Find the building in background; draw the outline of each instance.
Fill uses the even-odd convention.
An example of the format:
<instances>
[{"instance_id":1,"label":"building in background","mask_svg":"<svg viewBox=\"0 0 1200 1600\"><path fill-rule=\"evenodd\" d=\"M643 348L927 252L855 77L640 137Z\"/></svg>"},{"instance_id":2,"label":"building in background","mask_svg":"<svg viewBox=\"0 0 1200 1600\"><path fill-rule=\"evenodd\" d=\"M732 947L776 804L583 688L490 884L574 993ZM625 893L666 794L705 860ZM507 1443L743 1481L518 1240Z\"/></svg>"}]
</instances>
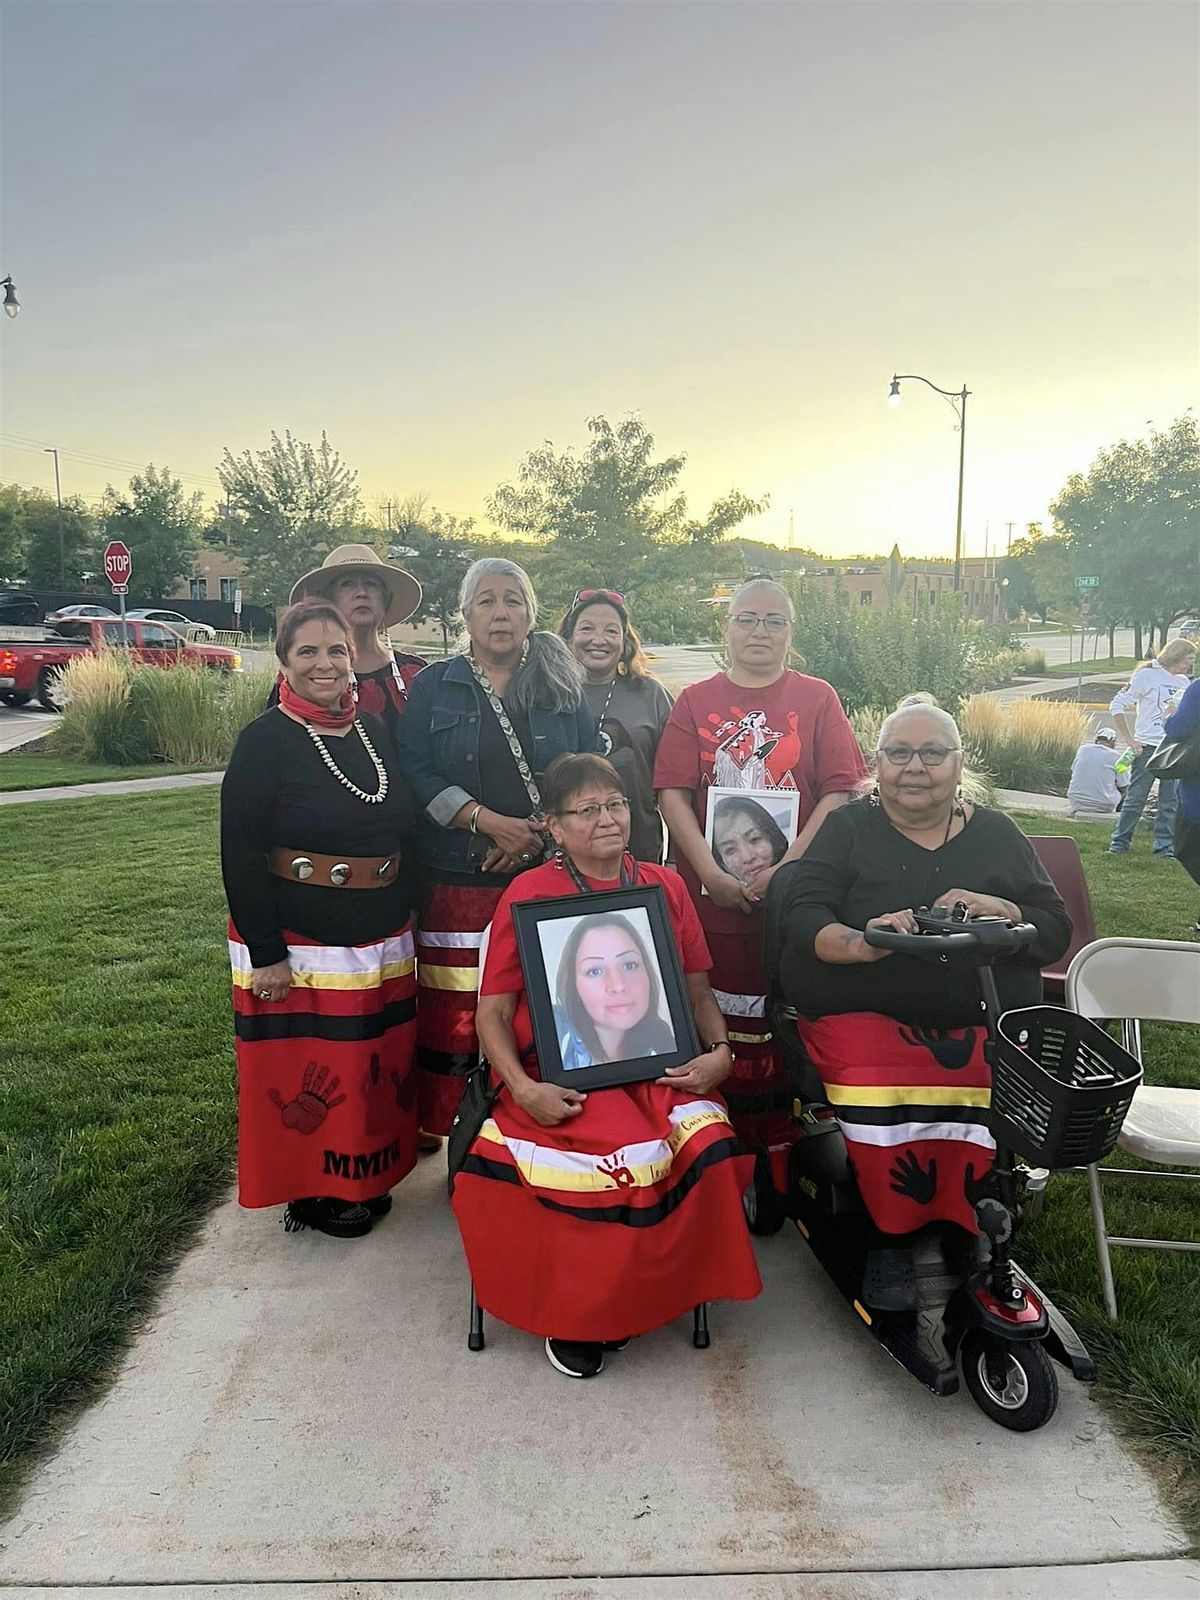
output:
<instances>
[{"instance_id":1,"label":"building in background","mask_svg":"<svg viewBox=\"0 0 1200 1600\"><path fill-rule=\"evenodd\" d=\"M809 562L777 575L796 578L804 585L812 585L831 595L840 587L845 591L851 604L880 611L900 604L913 616L936 605L940 596L954 594L953 563L916 559L904 561L896 547L886 561ZM961 564L961 588L966 616L989 623L1004 621L1004 582L998 576L999 557L965 557ZM714 606L727 604L741 579L718 582L705 603Z\"/></svg>"}]
</instances>

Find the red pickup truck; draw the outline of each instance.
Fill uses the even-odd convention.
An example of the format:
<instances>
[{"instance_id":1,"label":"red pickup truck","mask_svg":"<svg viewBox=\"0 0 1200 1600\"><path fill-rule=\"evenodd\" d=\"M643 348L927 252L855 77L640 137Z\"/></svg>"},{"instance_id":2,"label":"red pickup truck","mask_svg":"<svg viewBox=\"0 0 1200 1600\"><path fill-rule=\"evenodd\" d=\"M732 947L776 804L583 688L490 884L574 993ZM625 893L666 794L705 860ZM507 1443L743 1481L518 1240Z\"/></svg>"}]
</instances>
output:
<instances>
[{"instance_id":1,"label":"red pickup truck","mask_svg":"<svg viewBox=\"0 0 1200 1600\"><path fill-rule=\"evenodd\" d=\"M0 702L19 707L35 696L48 712L63 709L55 690L62 668L81 653L93 653L108 648L128 650L135 661L165 667L185 663L227 672L242 671L241 654L226 647L189 642L165 624L133 620L82 619L63 623L41 640L0 640Z\"/></svg>"}]
</instances>

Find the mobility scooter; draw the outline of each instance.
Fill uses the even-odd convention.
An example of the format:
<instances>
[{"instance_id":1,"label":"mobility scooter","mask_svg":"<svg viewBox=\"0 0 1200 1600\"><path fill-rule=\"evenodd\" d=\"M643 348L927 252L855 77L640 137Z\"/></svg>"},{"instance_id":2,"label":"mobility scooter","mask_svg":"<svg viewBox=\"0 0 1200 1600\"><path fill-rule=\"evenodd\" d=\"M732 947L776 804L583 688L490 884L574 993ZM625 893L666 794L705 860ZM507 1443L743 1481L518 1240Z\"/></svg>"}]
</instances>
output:
<instances>
[{"instance_id":1,"label":"mobility scooter","mask_svg":"<svg viewBox=\"0 0 1200 1600\"><path fill-rule=\"evenodd\" d=\"M943 964L962 981L962 962L977 972L992 1078L990 1127L997 1144L992 1179L974 1207L980 1231L976 1239L950 1224L931 1224L912 1245L917 1277L917 1307L906 1311L879 1311L863 1303L866 1254L880 1242L861 1199L838 1123L795 1029L796 1013L779 993L778 969L784 931L767 911L766 959L775 1037L799 1089L795 1112L803 1135L790 1150L788 1194L781 1203L826 1272L863 1323L895 1359L939 1397L957 1392L959 1365L971 1396L989 1418L1012 1431L1031 1431L1047 1423L1057 1407L1058 1387L1051 1356L1081 1381L1095 1380L1095 1365L1070 1323L1013 1260L1012 1241L1023 1217L1034 1211L1048 1169L1080 1168L1110 1153L1141 1075L1137 1061L1093 1022L1056 1007L1040 1006L1000 1013L993 964L998 957L1033 942L1034 927L989 917L971 919L964 905L915 912L918 934L867 929L867 943ZM783 1219L769 1173L759 1174L747 1197L747 1216L755 1232L772 1232Z\"/></svg>"}]
</instances>

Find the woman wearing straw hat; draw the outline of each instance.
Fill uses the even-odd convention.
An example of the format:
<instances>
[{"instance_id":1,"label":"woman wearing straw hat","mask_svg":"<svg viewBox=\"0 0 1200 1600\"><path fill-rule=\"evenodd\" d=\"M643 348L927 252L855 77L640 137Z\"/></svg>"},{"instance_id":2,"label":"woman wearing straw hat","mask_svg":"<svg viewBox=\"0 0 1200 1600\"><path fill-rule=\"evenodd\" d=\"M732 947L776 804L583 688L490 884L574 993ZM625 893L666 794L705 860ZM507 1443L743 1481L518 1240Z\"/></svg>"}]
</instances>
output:
<instances>
[{"instance_id":1,"label":"woman wearing straw hat","mask_svg":"<svg viewBox=\"0 0 1200 1600\"><path fill-rule=\"evenodd\" d=\"M427 664L422 657L391 650L385 630L406 620L419 606L423 590L412 574L383 561L369 545L347 543L330 551L320 567L301 577L290 592L291 604L305 598L330 599L348 622L354 646L354 668L358 709L381 718L394 736L407 702L408 685Z\"/></svg>"}]
</instances>

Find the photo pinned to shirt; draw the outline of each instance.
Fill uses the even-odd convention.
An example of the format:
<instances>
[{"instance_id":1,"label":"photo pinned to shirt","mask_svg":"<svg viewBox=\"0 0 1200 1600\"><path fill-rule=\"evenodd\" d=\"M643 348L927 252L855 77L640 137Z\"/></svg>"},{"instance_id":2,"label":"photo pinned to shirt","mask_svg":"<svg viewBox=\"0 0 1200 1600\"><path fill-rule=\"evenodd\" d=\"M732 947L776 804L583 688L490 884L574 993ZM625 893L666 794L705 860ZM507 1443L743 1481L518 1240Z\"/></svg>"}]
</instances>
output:
<instances>
[{"instance_id":1,"label":"photo pinned to shirt","mask_svg":"<svg viewBox=\"0 0 1200 1600\"><path fill-rule=\"evenodd\" d=\"M778 865L796 838L799 830L800 795L797 790L771 789L747 789L713 786L707 792L705 838L718 865L746 886L755 872Z\"/></svg>"}]
</instances>

